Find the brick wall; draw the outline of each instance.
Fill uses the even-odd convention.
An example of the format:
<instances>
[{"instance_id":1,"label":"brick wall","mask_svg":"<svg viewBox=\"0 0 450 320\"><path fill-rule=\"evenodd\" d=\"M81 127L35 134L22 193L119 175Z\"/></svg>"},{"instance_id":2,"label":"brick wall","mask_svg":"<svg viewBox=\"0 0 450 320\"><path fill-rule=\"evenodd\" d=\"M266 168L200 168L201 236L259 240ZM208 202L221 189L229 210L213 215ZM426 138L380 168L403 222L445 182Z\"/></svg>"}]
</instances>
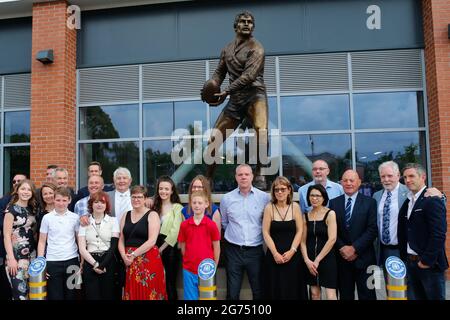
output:
<instances>
[{"instance_id":1,"label":"brick wall","mask_svg":"<svg viewBox=\"0 0 450 320\"><path fill-rule=\"evenodd\" d=\"M450 221L449 217L450 201L450 39L448 39L448 25L450 22L450 0L422 0L423 20L425 47L425 57L428 107L429 115L430 148L431 158L432 177L433 185L439 189L444 191L449 199L447 202L447 221ZM447 255L450 258L450 229L448 225L446 245ZM447 272L447 279L450 279L450 272Z\"/></svg>"},{"instance_id":2,"label":"brick wall","mask_svg":"<svg viewBox=\"0 0 450 320\"><path fill-rule=\"evenodd\" d=\"M76 155L76 107L76 30L69 29L66 24L68 14L67 13L67 1L33 3L32 36L32 72L31 95L31 139L30 172L31 178L39 186L45 179L46 168L48 164L55 164L67 168L69 172L69 185L75 185ZM45 65L35 59L37 52L52 48L54 52L54 63Z\"/></svg>"}]
</instances>

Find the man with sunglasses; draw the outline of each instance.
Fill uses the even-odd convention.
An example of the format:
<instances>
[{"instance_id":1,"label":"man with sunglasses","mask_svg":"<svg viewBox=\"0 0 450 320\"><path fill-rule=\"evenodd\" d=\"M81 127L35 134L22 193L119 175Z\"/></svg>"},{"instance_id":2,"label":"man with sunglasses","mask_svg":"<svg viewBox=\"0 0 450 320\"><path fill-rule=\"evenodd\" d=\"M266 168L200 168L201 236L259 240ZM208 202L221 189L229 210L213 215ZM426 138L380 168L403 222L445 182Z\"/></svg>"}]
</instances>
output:
<instances>
[{"instance_id":1,"label":"man with sunglasses","mask_svg":"<svg viewBox=\"0 0 450 320\"><path fill-rule=\"evenodd\" d=\"M11 291L9 283L6 277L5 268L5 260L6 252L4 247L3 234L3 228L4 212L7 206L11 199L11 195L14 191L16 186L23 180L27 179L27 175L19 173L15 175L12 181L12 189L11 193L4 195L4 197L0 199L0 300L11 300Z\"/></svg>"}]
</instances>

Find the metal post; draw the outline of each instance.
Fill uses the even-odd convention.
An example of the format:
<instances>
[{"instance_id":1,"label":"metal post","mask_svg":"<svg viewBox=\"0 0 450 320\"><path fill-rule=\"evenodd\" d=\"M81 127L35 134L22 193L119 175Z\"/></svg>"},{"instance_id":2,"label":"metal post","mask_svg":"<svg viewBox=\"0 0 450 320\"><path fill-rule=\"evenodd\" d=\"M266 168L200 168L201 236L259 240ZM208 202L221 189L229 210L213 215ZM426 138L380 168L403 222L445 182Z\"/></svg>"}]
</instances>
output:
<instances>
[{"instance_id":1,"label":"metal post","mask_svg":"<svg viewBox=\"0 0 450 320\"><path fill-rule=\"evenodd\" d=\"M407 300L406 270L406 267L402 260L394 256L389 256L386 261L385 266L387 273L387 281L386 286L387 296L387 300Z\"/></svg>"},{"instance_id":2,"label":"metal post","mask_svg":"<svg viewBox=\"0 0 450 320\"><path fill-rule=\"evenodd\" d=\"M47 286L46 275L46 259L43 257L38 257L30 262L28 273L29 273L29 288L30 286L29 299L32 300L46 300L47 295L47 291L46 286Z\"/></svg>"},{"instance_id":3,"label":"metal post","mask_svg":"<svg viewBox=\"0 0 450 320\"><path fill-rule=\"evenodd\" d=\"M216 267L214 260L210 259L204 259L199 265L198 269L199 285L199 300L217 300L217 290L216 283L215 279Z\"/></svg>"}]
</instances>

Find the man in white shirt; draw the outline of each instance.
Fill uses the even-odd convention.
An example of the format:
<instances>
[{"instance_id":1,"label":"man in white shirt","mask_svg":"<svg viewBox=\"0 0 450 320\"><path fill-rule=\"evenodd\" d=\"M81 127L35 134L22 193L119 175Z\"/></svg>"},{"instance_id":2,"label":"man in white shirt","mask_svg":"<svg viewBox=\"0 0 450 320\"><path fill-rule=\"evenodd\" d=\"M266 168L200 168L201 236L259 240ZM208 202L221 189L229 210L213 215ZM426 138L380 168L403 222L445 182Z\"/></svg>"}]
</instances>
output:
<instances>
[{"instance_id":1,"label":"man in white shirt","mask_svg":"<svg viewBox=\"0 0 450 320\"><path fill-rule=\"evenodd\" d=\"M119 167L113 172L113 178L115 190L107 192L110 199L111 209L111 215L116 218L119 224L123 215L128 211L132 210L130 191L130 186L132 182L131 172L127 168ZM114 295L115 299L120 300L122 296L122 289L124 285L125 271L125 267L121 259L118 259L117 269L115 276L115 289ZM116 251L116 256L120 257L119 251Z\"/></svg>"},{"instance_id":2,"label":"man in white shirt","mask_svg":"<svg viewBox=\"0 0 450 320\"><path fill-rule=\"evenodd\" d=\"M130 186L132 182L131 172L126 168L120 167L115 170L113 174L113 178L115 190L107 192L111 202L111 215L116 217L119 223L124 213L132 209L131 203L130 190Z\"/></svg>"}]
</instances>

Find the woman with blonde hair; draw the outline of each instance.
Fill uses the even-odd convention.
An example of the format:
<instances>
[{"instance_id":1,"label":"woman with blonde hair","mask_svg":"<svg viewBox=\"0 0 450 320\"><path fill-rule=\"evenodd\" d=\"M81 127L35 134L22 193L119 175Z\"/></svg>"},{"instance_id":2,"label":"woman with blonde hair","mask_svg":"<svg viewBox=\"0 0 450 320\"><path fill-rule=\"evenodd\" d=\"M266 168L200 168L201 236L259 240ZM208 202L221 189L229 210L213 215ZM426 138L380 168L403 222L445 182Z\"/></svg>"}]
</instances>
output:
<instances>
[{"instance_id":1,"label":"woman with blonde hair","mask_svg":"<svg viewBox=\"0 0 450 320\"><path fill-rule=\"evenodd\" d=\"M220 235L221 229L221 221L220 208L212 202L211 189L209 180L203 175L197 175L190 184L188 192L188 205L184 206L181 212L182 212L183 216L183 220L186 220L193 216L193 211L190 205L191 201L192 193L194 192L201 191L205 193L208 199L209 205L204 215L216 223Z\"/></svg>"}]
</instances>

